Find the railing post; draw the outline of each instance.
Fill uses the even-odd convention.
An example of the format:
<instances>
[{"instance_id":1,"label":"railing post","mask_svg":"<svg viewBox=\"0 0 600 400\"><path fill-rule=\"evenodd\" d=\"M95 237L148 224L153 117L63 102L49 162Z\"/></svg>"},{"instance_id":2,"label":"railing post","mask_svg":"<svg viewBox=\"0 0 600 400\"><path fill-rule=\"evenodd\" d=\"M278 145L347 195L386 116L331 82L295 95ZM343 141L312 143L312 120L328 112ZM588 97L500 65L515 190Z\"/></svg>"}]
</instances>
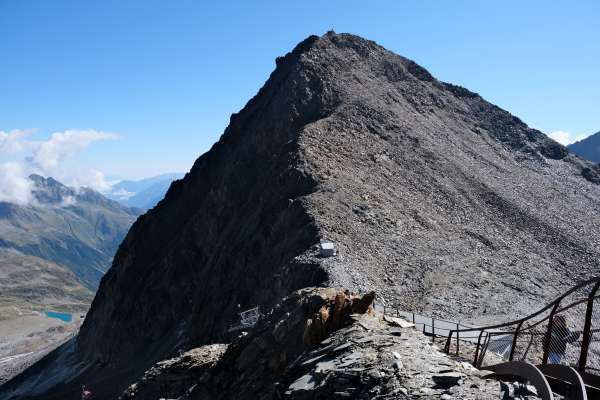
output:
<instances>
[{"instance_id":1,"label":"railing post","mask_svg":"<svg viewBox=\"0 0 600 400\"><path fill-rule=\"evenodd\" d=\"M414 311L412 314L412 319L413 325L415 325L416 328L416 324L415 320L416 322Z\"/></svg>"},{"instance_id":2,"label":"railing post","mask_svg":"<svg viewBox=\"0 0 600 400\"><path fill-rule=\"evenodd\" d=\"M481 340L484 331L480 330L480 335L479 333L476 349L473 364L476 368L477 366L477 364L479 352Z\"/></svg>"},{"instance_id":3,"label":"railing post","mask_svg":"<svg viewBox=\"0 0 600 400\"><path fill-rule=\"evenodd\" d=\"M561 297L556 303L552 309L551 313L550 313L547 331L544 340L544 342L542 364L543 365L547 364L552 333L553 323L553 319L556 311L562 299Z\"/></svg>"},{"instance_id":4,"label":"railing post","mask_svg":"<svg viewBox=\"0 0 600 400\"><path fill-rule=\"evenodd\" d=\"M514 354L517 342L518 335L523 324L523 320L521 320L518 324L514 334L514 336L510 353L509 357L509 361L513 361Z\"/></svg>"},{"instance_id":5,"label":"railing post","mask_svg":"<svg viewBox=\"0 0 600 400\"><path fill-rule=\"evenodd\" d=\"M456 327L457 328L456 335L456 354L458 357L459 353L459 325L457 322Z\"/></svg>"},{"instance_id":6,"label":"railing post","mask_svg":"<svg viewBox=\"0 0 600 400\"><path fill-rule=\"evenodd\" d=\"M436 341L435 340L435 321L432 317L432 342Z\"/></svg>"},{"instance_id":7,"label":"railing post","mask_svg":"<svg viewBox=\"0 0 600 400\"><path fill-rule=\"evenodd\" d=\"M447 354L449 354L451 342L452 334L453 336L453 331L449 331L449 332L444 349L444 352Z\"/></svg>"},{"instance_id":8,"label":"railing post","mask_svg":"<svg viewBox=\"0 0 600 400\"><path fill-rule=\"evenodd\" d=\"M592 315L594 298L598 289L600 285L600 279L594 286L591 291L588 297L584 329L580 356L578 366L578 370L581 372L585 372L585 369L587 361L587 355L591 338L591 319Z\"/></svg>"}]
</instances>

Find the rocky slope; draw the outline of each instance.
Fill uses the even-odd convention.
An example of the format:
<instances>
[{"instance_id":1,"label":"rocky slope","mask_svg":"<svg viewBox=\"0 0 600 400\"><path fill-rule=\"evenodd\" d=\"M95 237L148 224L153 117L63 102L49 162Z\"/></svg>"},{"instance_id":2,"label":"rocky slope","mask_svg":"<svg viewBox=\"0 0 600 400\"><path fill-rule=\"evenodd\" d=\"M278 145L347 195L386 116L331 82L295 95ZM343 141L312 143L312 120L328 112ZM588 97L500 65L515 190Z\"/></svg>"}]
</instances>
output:
<instances>
[{"instance_id":1,"label":"rocky slope","mask_svg":"<svg viewBox=\"0 0 600 400\"><path fill-rule=\"evenodd\" d=\"M583 158L595 163L600 163L600 132L598 132L582 140L572 144L568 145L569 150Z\"/></svg>"},{"instance_id":2,"label":"rocky slope","mask_svg":"<svg viewBox=\"0 0 600 400\"><path fill-rule=\"evenodd\" d=\"M337 286L359 291L377 290L388 304L425 313L472 320L499 319L527 312L576 281L595 273L600 246L600 182L599 167L578 158L562 146L469 90L435 80L424 68L369 41L351 35L331 33L310 37L277 62L277 67L255 97L232 120L217 144L199 158L184 179L173 183L164 200L136 222L121 245L109 272L105 275L79 337L4 388L6 392L67 398L75 395L81 383L102 382L115 391L123 389L156 362L180 350L228 340L226 330L239 311L257 306L267 309L294 290L309 286ZM337 244L337 257L320 258L316 246L323 237ZM68 377L70 384L55 386Z\"/></svg>"},{"instance_id":3,"label":"rocky slope","mask_svg":"<svg viewBox=\"0 0 600 400\"><path fill-rule=\"evenodd\" d=\"M44 178L38 175L31 175L30 179L34 182L34 200L31 204L23 206L10 203L0 203L0 249L7 249L54 263L67 269L90 290L95 291L103 274L108 270L118 246L140 211L135 209L123 206L90 189L84 188L78 190L65 186L52 178Z\"/></svg>"}]
</instances>

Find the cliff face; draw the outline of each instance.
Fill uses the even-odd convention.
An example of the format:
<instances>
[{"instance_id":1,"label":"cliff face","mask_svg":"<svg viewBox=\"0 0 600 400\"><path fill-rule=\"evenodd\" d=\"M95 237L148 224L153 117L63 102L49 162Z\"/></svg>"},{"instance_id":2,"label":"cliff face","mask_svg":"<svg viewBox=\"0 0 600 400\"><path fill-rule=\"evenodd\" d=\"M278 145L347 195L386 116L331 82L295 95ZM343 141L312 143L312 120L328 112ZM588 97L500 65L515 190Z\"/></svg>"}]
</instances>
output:
<instances>
[{"instance_id":1,"label":"cliff face","mask_svg":"<svg viewBox=\"0 0 600 400\"><path fill-rule=\"evenodd\" d=\"M173 184L163 201L136 222L117 252L112 269L106 274L77 341L52 357L66 357L71 365L91 365L73 385L113 378L115 392L158 360L178 349L220 341L238 311L258 306L266 309L292 290L315 285L339 286L363 292L374 289L400 308L465 319L525 313L576 280L592 274L599 254L600 178L598 167L577 158L562 146L468 90L438 81L420 66L369 41L350 35L329 33L322 37L310 37L277 62L277 67L258 94L231 121L218 143L198 159L185 178ZM339 254L333 258L319 258L315 246L323 237L335 241ZM49 367L37 367L43 376Z\"/></svg>"}]
</instances>

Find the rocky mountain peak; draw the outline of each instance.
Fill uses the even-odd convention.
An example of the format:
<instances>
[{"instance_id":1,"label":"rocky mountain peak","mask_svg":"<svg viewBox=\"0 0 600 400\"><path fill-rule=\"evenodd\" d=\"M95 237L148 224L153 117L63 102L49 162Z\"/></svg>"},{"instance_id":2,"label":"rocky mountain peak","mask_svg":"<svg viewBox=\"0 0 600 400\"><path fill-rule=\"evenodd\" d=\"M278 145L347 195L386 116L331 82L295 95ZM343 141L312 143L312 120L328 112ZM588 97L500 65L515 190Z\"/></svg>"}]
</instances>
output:
<instances>
[{"instance_id":1,"label":"rocky mountain peak","mask_svg":"<svg viewBox=\"0 0 600 400\"><path fill-rule=\"evenodd\" d=\"M332 284L364 291L376 287L386 297L407 307L429 308L471 286L487 269L494 277L503 269L528 270L538 277L560 275L560 265L575 263L584 276L596 250L571 236L573 232L552 222L567 218L586 231L594 231L581 204L597 201L598 189L582 178L597 180L593 166L571 156L565 148L467 89L437 81L422 66L355 35L329 33L321 37L311 36L281 58L267 82L239 113L234 115L219 142L197 160L187 177L173 184L164 201L135 224L117 254L113 268L106 275L81 334L80 349L91 359L129 357L133 349L161 338L164 349L175 345L175 330L194 343L207 343L221 335L240 309L267 306L290 291L306 286ZM342 254L335 260L314 258L313 247L322 238L334 239ZM481 301L447 304L446 308L457 315L472 316ZM519 307L515 301L489 303L497 314L511 307L526 309L527 299ZM546 193L560 180L561 202L551 202ZM571 191L575 187L593 197L585 201ZM505 288L500 276L484 285ZM455 275L452 286L435 276ZM567 211L562 202L576 204ZM549 252L546 246L563 250ZM137 301L127 300L135 292Z\"/></svg>"},{"instance_id":2,"label":"rocky mountain peak","mask_svg":"<svg viewBox=\"0 0 600 400\"><path fill-rule=\"evenodd\" d=\"M31 174L29 178L34 184L33 194L36 200L41 204L61 204L70 198L74 200L74 196L76 195L75 190L64 185L58 181L51 177L45 178L36 174Z\"/></svg>"},{"instance_id":3,"label":"rocky mountain peak","mask_svg":"<svg viewBox=\"0 0 600 400\"><path fill-rule=\"evenodd\" d=\"M342 287L358 292L376 291L383 301L398 308L465 320L495 320L526 313L574 282L594 274L600 246L600 193L598 167L573 156L567 149L476 94L458 86L440 82L419 65L358 36L330 32L321 37L311 36L275 62L277 66L262 88L230 122L221 138L208 152L199 157L186 177L172 184L163 201L136 221L118 250L111 269L105 275L77 340L49 358L38 382L59 373L69 373L73 391L95 379L114 383L115 392L157 362L180 350L228 340L239 312L256 307L265 311L289 293L310 286ZM318 248L321 238L335 243L335 257L321 257ZM59 361L67 359L70 367L59 366Z\"/></svg>"},{"instance_id":4,"label":"rocky mountain peak","mask_svg":"<svg viewBox=\"0 0 600 400\"><path fill-rule=\"evenodd\" d=\"M87 187L82 187L76 188L67 186L51 177L46 178L36 174L30 174L29 179L35 184L32 192L37 204L35 205L50 206L69 206L74 205L78 202L82 202L86 206L100 207L121 213L126 213L132 216L136 216L140 214L141 210L131 207L124 206L116 201L107 198L99 192Z\"/></svg>"},{"instance_id":5,"label":"rocky mountain peak","mask_svg":"<svg viewBox=\"0 0 600 400\"><path fill-rule=\"evenodd\" d=\"M37 186L44 187L67 187L61 183L53 178L51 177L46 178L38 174L29 174L29 179L34 182Z\"/></svg>"}]
</instances>

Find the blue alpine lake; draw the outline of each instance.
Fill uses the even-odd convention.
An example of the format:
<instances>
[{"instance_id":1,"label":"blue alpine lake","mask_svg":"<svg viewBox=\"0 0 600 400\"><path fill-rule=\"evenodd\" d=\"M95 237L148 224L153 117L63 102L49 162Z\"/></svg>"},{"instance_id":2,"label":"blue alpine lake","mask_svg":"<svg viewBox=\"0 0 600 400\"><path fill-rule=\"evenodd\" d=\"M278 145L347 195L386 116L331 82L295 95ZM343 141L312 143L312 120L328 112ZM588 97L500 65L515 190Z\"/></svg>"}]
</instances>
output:
<instances>
[{"instance_id":1,"label":"blue alpine lake","mask_svg":"<svg viewBox=\"0 0 600 400\"><path fill-rule=\"evenodd\" d=\"M46 311L46 316L49 318L55 318L61 320L65 322L71 322L72 320L72 314L68 313L64 313L52 311Z\"/></svg>"}]
</instances>

